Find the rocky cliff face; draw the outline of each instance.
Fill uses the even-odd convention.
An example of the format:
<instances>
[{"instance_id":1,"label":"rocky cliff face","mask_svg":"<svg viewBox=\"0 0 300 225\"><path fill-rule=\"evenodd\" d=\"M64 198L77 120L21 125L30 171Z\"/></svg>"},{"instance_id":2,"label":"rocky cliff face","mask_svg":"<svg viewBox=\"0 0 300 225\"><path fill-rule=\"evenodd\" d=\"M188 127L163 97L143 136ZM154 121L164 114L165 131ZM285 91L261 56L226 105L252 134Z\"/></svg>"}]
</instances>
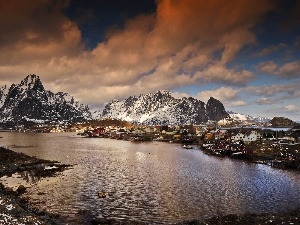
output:
<instances>
[{"instance_id":1,"label":"rocky cliff face","mask_svg":"<svg viewBox=\"0 0 300 225\"><path fill-rule=\"evenodd\" d=\"M224 118L225 114L227 117L227 112L226 112L224 107L222 103L218 100L211 97L208 101L206 105L206 111L209 116L210 120L217 121Z\"/></svg>"},{"instance_id":2,"label":"rocky cliff face","mask_svg":"<svg viewBox=\"0 0 300 225\"><path fill-rule=\"evenodd\" d=\"M0 107L1 122L23 123L27 121L46 123L49 122L77 122L92 118L88 107L74 101L73 97L65 93L60 92L55 94L45 89L39 77L35 75L29 75L18 84L12 84L8 90L4 87L0 89Z\"/></svg>"},{"instance_id":3,"label":"rocky cliff face","mask_svg":"<svg viewBox=\"0 0 300 225\"><path fill-rule=\"evenodd\" d=\"M137 96L132 96L122 101L115 100L107 104L102 112L98 114L98 118L114 118L129 121L135 123L140 123L150 125L179 124L199 124L203 122L207 122L209 120L219 120L229 116L221 102L213 98L210 99L207 104L197 99L191 97L187 98L179 98L172 96L172 93L168 91L158 91L158 92Z\"/></svg>"}]
</instances>

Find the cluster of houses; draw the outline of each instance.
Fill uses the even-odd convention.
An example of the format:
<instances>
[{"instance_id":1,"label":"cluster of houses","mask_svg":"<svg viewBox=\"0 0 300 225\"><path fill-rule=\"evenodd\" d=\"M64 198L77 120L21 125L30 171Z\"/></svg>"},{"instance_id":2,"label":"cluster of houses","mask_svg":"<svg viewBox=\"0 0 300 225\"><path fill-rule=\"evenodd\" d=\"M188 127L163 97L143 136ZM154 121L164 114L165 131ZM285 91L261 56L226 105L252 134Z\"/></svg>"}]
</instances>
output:
<instances>
[{"instance_id":1,"label":"cluster of houses","mask_svg":"<svg viewBox=\"0 0 300 225\"><path fill-rule=\"evenodd\" d=\"M79 125L69 126L61 124L49 126L38 126L30 130L37 132L76 132L87 137L103 137L119 139L142 141L151 141L153 140L169 142L186 142L198 144L204 143L204 148L206 143L215 143L224 142L232 144L237 143L242 143L247 144L260 142L265 140L276 141L282 144L293 144L300 143L300 126L295 126L287 132L285 131L273 131L267 128L260 129L251 127L245 128L238 127L236 128L217 128L213 123L211 124L176 126L132 126L128 127L114 126L89 126ZM19 127L19 131L26 131L24 130Z\"/></svg>"},{"instance_id":2,"label":"cluster of houses","mask_svg":"<svg viewBox=\"0 0 300 225\"><path fill-rule=\"evenodd\" d=\"M76 132L86 137L102 137L118 139L126 139L130 138L138 140L150 141L154 140L174 142L186 141L187 142L199 143L203 142L214 143L218 142L237 143L237 142L246 144L258 142L262 142L264 140L275 140L289 144L300 142L300 126L292 128L289 133L282 131L277 131L249 128L219 128L203 125L190 125L186 126L174 126L170 127L166 126L156 126L134 127L127 128L123 127L108 126L106 127L84 127L76 126Z\"/></svg>"},{"instance_id":3,"label":"cluster of houses","mask_svg":"<svg viewBox=\"0 0 300 225\"><path fill-rule=\"evenodd\" d=\"M155 141L176 142L183 142L196 143L197 139L195 138L199 137L199 131L197 134L195 127L191 126L187 126L183 127L177 126L170 128L167 126L156 126L136 127L132 127L128 128L124 127L119 127L109 126L107 127L103 127L91 128L93 127L80 128L77 132L81 135L85 137L94 137L92 138L98 137L116 139L136 141L152 141L157 140Z\"/></svg>"},{"instance_id":4,"label":"cluster of houses","mask_svg":"<svg viewBox=\"0 0 300 225\"><path fill-rule=\"evenodd\" d=\"M209 132L205 134L204 142L202 146L210 153L218 155L223 155L243 157L253 155L254 151L253 150L259 146L266 143L274 146L278 145L287 147L300 143L300 127L295 127L288 132L280 131L274 131L265 129L219 129L214 132Z\"/></svg>"},{"instance_id":5,"label":"cluster of houses","mask_svg":"<svg viewBox=\"0 0 300 225\"><path fill-rule=\"evenodd\" d=\"M289 130L290 131L274 131L270 129L240 128L231 129L213 127L204 125L198 126L191 126L175 126L171 127L165 126L137 127L132 127L128 128L111 126L94 128L90 127L77 127L77 133L85 137L97 137L117 139L121 140L140 141L159 141L177 143L186 143L199 145L204 152L215 155L245 158L251 158L255 152L255 149L259 148L266 143L280 146L278 154L281 154L281 159L289 159L289 163L291 162L291 158L298 163L299 159L298 155L295 159L295 154L291 155L289 152L288 156L285 151L287 147L294 146L298 147L300 142L300 126ZM284 157L283 153L286 154Z\"/></svg>"},{"instance_id":6,"label":"cluster of houses","mask_svg":"<svg viewBox=\"0 0 300 225\"><path fill-rule=\"evenodd\" d=\"M262 138L261 133L257 130L245 130L243 133L242 130L237 130L219 129L213 132L209 132L205 134L204 140L202 146L206 153L217 155L237 157L243 157L253 155L253 149L246 148L246 144L258 142L261 142Z\"/></svg>"}]
</instances>

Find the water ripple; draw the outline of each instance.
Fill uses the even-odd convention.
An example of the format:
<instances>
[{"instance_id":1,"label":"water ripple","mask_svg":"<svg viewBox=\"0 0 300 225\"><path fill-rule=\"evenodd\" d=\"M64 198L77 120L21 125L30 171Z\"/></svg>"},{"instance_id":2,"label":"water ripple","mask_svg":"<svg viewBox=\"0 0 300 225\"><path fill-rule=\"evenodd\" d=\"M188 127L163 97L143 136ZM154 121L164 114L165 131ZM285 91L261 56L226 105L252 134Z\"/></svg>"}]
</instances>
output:
<instances>
[{"instance_id":1,"label":"water ripple","mask_svg":"<svg viewBox=\"0 0 300 225\"><path fill-rule=\"evenodd\" d=\"M84 224L92 218L112 218L122 221L134 220L154 224L163 224L176 223L184 220L201 219L217 214L240 213L253 213L274 212L292 209L300 206L300 176L298 172L276 170L264 165L258 165L230 159L210 157L197 150L189 151L183 150L180 145L165 143L137 143L107 139L93 139L79 138L73 134L4 134L4 146L26 146L26 148L17 148L13 150L19 151L42 158L75 164L74 169L65 171L62 176L39 181L28 188L27 195L34 206L65 216L70 224ZM103 190L106 194L106 198L98 198L98 192Z\"/></svg>"}]
</instances>

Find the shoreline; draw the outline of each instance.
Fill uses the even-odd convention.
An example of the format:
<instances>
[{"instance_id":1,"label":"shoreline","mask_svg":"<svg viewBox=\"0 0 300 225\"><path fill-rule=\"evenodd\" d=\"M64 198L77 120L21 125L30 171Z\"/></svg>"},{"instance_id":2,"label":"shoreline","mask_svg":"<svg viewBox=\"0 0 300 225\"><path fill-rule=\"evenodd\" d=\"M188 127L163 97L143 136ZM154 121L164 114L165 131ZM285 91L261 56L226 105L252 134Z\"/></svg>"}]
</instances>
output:
<instances>
[{"instance_id":1,"label":"shoreline","mask_svg":"<svg viewBox=\"0 0 300 225\"><path fill-rule=\"evenodd\" d=\"M22 198L18 193L19 192L14 191L9 188L5 187L1 182L0 184L0 224L45 224L58 225L65 224L61 220L58 215L51 214L47 212L42 211L36 208L31 207L27 200Z\"/></svg>"},{"instance_id":2,"label":"shoreline","mask_svg":"<svg viewBox=\"0 0 300 225\"><path fill-rule=\"evenodd\" d=\"M57 215L46 212L30 206L27 199L22 198L22 194L25 193L27 188L20 184L16 190L6 186L0 182L0 224L44 224L59 225L64 224L63 220ZM65 170L71 167L71 165L61 164L59 162L47 160L39 159L35 157L31 157L23 153L19 153L0 146L0 177L11 177L13 174L28 171L41 178L57 176Z\"/></svg>"},{"instance_id":3,"label":"shoreline","mask_svg":"<svg viewBox=\"0 0 300 225\"><path fill-rule=\"evenodd\" d=\"M45 224L56 225L67 224L62 216L46 212L33 207L29 204L28 200L22 198L22 194L27 190L19 187L17 190L7 187L0 183L0 224ZM12 151L3 147L0 147L0 177L6 176L10 176L15 173L22 171L26 171L30 170L44 178L54 176L58 176L63 171L72 167L71 165L60 164L59 162L40 159L35 157L31 157L25 154ZM207 219L183 221L175 224L178 225L200 225L205 224L209 225L218 224L244 224L300 224L300 208L286 212L278 213L250 214L250 213L239 215L234 214L224 215L217 215ZM112 219L94 219L92 217L89 224L110 224L127 225L131 224L138 225L145 225L145 223L134 221L122 221L122 222ZM44 169L49 166L52 169Z\"/></svg>"}]
</instances>

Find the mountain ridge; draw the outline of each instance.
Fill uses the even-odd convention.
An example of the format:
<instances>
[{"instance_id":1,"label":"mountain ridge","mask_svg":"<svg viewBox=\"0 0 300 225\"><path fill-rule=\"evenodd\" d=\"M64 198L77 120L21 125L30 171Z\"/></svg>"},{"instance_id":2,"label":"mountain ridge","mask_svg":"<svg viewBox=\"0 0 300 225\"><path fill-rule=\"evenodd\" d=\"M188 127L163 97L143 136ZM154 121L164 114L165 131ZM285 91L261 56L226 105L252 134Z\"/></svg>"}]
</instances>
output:
<instances>
[{"instance_id":1,"label":"mountain ridge","mask_svg":"<svg viewBox=\"0 0 300 225\"><path fill-rule=\"evenodd\" d=\"M252 123L265 123L271 120L263 117L254 117L233 112L227 111L220 101L212 97L205 103L198 99L165 90L160 90L152 93L129 96L128 98L121 100L113 100L105 105L104 109L100 111L96 111L93 116L90 111L88 106L81 104L67 93L62 92L54 93L45 89L39 76L31 74L23 79L20 83L16 84L0 86L0 122L5 123L7 122L16 124L20 124L28 122L37 123L46 123L79 122L93 119L102 119L106 118L123 120L135 124L156 125L177 124L198 124L210 121L226 120L231 121Z\"/></svg>"},{"instance_id":2,"label":"mountain ridge","mask_svg":"<svg viewBox=\"0 0 300 225\"><path fill-rule=\"evenodd\" d=\"M88 107L75 101L69 94L61 92L55 93L45 89L39 77L34 74L30 74L23 79L19 84L12 84L8 90L6 85L0 89L1 108L0 109L1 122L9 122L17 124L22 124L30 122L37 123L50 123L73 122L80 122L91 118L91 114Z\"/></svg>"},{"instance_id":3,"label":"mountain ridge","mask_svg":"<svg viewBox=\"0 0 300 225\"><path fill-rule=\"evenodd\" d=\"M266 123L270 121L271 119L265 117L257 116L259 117L254 117L250 115L241 114L236 112L231 111L227 111L227 112L231 118L232 119L239 122L247 122L251 123L249 122L262 123Z\"/></svg>"},{"instance_id":4,"label":"mountain ridge","mask_svg":"<svg viewBox=\"0 0 300 225\"><path fill-rule=\"evenodd\" d=\"M192 97L182 97L182 98L173 96L171 92L165 90L161 90L154 93L144 94L137 96L131 96L123 100L114 100L106 104L102 112L98 112L95 118L108 118L121 119L130 122L148 125L171 124L198 124L212 120L217 120L222 119L228 116L222 103L218 100L211 97L206 104L199 100Z\"/></svg>"}]
</instances>

